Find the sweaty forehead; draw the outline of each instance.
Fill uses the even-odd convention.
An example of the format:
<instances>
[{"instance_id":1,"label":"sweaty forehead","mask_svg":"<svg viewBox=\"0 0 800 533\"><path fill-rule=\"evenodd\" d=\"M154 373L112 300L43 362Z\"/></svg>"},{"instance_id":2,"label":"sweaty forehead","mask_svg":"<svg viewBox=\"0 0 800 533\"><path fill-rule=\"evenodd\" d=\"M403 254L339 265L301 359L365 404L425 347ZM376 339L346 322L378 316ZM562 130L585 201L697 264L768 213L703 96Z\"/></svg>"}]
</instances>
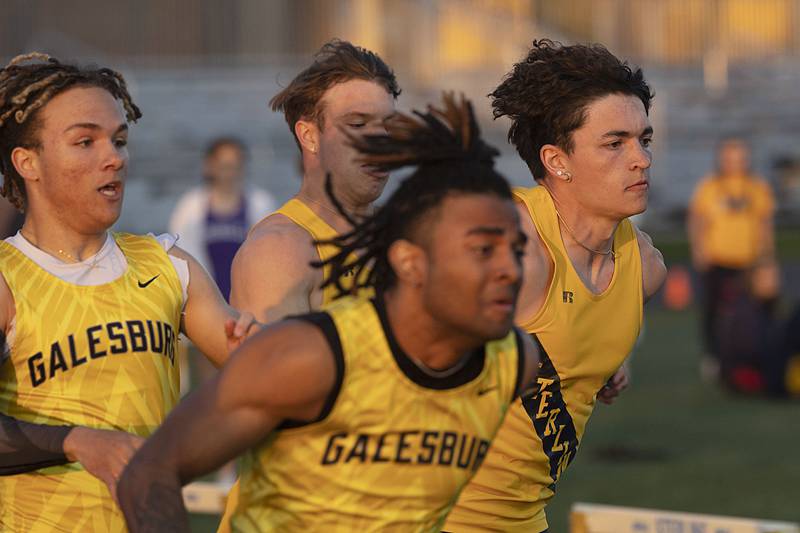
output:
<instances>
[{"instance_id":1,"label":"sweaty forehead","mask_svg":"<svg viewBox=\"0 0 800 533\"><path fill-rule=\"evenodd\" d=\"M331 117L337 117L350 114L356 114L369 115L380 118L386 118L394 112L394 99L385 87L374 81L355 79L334 85L325 92L321 101L327 115Z\"/></svg>"}]
</instances>

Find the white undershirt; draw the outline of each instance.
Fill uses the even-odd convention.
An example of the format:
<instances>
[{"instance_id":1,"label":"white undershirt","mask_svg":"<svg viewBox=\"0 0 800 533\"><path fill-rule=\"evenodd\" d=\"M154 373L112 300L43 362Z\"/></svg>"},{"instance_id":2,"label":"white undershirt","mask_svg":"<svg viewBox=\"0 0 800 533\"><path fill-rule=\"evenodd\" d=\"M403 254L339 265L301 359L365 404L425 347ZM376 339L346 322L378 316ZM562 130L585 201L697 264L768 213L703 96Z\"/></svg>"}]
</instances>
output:
<instances>
[{"instance_id":1,"label":"white undershirt","mask_svg":"<svg viewBox=\"0 0 800 533\"><path fill-rule=\"evenodd\" d=\"M47 253L30 243L21 233L19 232L5 240L50 274L70 283L81 286L94 286L110 283L122 276L128 268L127 259L112 236L108 234L106 241L98 252L85 260L75 263L69 263ZM183 259L169 255L180 281L183 301L181 307L184 308L188 297L188 287L190 278L188 262ZM178 237L167 233L156 236L150 233L167 252L176 244ZM9 325L5 352L12 343L15 331L16 316ZM4 359L0 353L0 362Z\"/></svg>"},{"instance_id":2,"label":"white undershirt","mask_svg":"<svg viewBox=\"0 0 800 533\"><path fill-rule=\"evenodd\" d=\"M11 244L39 266L51 274L67 282L82 286L94 286L110 283L122 276L127 271L127 261L123 253L112 236L108 234L105 242L97 253L77 263L64 261L38 248L28 241L21 233L19 231L13 236L4 240ZM182 308L187 299L187 290L189 282L189 273L188 264L184 259L168 255L179 277L182 289L183 302ZM154 237L167 253L176 244L178 237L168 233L161 234L157 236L151 233L147 235Z\"/></svg>"}]
</instances>

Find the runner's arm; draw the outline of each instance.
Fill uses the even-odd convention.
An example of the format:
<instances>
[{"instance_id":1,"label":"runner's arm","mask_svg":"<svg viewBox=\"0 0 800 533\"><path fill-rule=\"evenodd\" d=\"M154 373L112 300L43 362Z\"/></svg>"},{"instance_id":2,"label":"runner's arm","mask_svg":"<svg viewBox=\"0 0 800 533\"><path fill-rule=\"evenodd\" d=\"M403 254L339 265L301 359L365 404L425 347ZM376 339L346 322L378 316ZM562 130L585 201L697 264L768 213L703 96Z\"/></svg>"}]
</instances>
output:
<instances>
[{"instance_id":1,"label":"runner's arm","mask_svg":"<svg viewBox=\"0 0 800 533\"><path fill-rule=\"evenodd\" d=\"M319 258L308 234L302 229L293 224L273 221L274 216L255 228L236 255L233 262L231 280L231 303L239 309L251 312L261 323L270 323L288 316L308 312L312 310L311 295L315 286L321 279L321 273L309 265Z\"/></svg>"},{"instance_id":2,"label":"runner's arm","mask_svg":"<svg viewBox=\"0 0 800 533\"><path fill-rule=\"evenodd\" d=\"M663 256L659 250L653 245L653 241L649 235L637 228L635 228L641 255L644 296L645 303L660 290L664 283L666 278L667 272Z\"/></svg>"},{"instance_id":3,"label":"runner's arm","mask_svg":"<svg viewBox=\"0 0 800 533\"><path fill-rule=\"evenodd\" d=\"M182 331L213 364L218 367L225 363L233 346L246 336L255 332L259 326L253 319L251 313L241 313L226 303L212 278L195 258L177 246L173 246L168 253L187 262L189 269L189 283L181 327Z\"/></svg>"},{"instance_id":4,"label":"runner's arm","mask_svg":"<svg viewBox=\"0 0 800 533\"><path fill-rule=\"evenodd\" d=\"M181 486L196 477L212 471L262 440L285 419L312 421L318 417L334 387L337 370L330 344L319 327L300 320L287 320L266 328L249 339L239 348L217 376L180 404L134 457L119 482L120 505L132 533L143 531L189 532L187 515L181 496Z\"/></svg>"}]
</instances>

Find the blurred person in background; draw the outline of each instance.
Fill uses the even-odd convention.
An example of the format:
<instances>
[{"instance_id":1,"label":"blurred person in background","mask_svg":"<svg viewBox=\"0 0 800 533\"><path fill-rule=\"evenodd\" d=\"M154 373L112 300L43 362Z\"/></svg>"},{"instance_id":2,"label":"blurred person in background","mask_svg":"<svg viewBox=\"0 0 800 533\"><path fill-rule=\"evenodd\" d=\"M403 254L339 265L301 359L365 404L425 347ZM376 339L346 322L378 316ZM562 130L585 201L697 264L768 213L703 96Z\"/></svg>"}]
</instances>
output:
<instances>
[{"instance_id":1,"label":"blurred person in background","mask_svg":"<svg viewBox=\"0 0 800 533\"><path fill-rule=\"evenodd\" d=\"M231 282L230 273L234 256L245 239L250 228L263 217L275 209L276 203L269 193L261 189L245 186L244 179L249 150L242 140L232 137L220 137L211 141L206 149L203 167L204 184L187 191L179 200L170 220L169 231L178 235L181 246L199 260L212 275L226 300L230 297Z\"/></svg>"},{"instance_id":2,"label":"blurred person in background","mask_svg":"<svg viewBox=\"0 0 800 533\"><path fill-rule=\"evenodd\" d=\"M247 146L238 138L225 136L213 139L206 148L203 166L203 184L188 191L180 198L170 219L169 231L178 236L181 247L194 256L211 274L226 301L230 299L231 281L231 265L235 255L246 238L251 226L276 208L274 198L266 191L245 185L244 181L248 152ZM182 377L181 390L183 395L190 389L192 370L196 371L196 380L202 382L210 378L216 371L213 365L192 347L185 345L181 351ZM220 481L231 483L235 478L235 465L229 464L218 473Z\"/></svg>"},{"instance_id":3,"label":"blurred person in background","mask_svg":"<svg viewBox=\"0 0 800 533\"><path fill-rule=\"evenodd\" d=\"M720 143L717 153L717 169L699 182L689 205L688 228L692 262L695 269L702 277L705 292L702 325L706 353L701 363L701 374L708 379L715 379L722 372L724 378L729 378L726 368L738 365L741 360L756 357L743 355L745 351L752 352L764 344L762 337L776 300L779 288L779 276L774 243L774 198L769 185L751 171L749 146L742 138L730 137ZM747 388L758 387L749 377L745 377ZM740 336L747 333L747 340Z\"/></svg>"}]
</instances>

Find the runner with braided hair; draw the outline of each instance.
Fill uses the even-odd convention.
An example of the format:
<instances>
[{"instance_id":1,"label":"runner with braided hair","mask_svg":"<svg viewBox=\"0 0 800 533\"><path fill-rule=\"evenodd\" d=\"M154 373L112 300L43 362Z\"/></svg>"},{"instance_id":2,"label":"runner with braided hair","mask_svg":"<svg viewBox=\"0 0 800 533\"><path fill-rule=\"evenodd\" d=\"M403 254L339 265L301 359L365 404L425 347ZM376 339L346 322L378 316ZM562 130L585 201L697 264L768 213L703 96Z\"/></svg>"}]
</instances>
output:
<instances>
[{"instance_id":1,"label":"runner with braided hair","mask_svg":"<svg viewBox=\"0 0 800 533\"><path fill-rule=\"evenodd\" d=\"M42 53L19 55L0 71L0 170L4 178L1 193L26 214L21 232L0 243L0 396L0 530L16 532L124 532L124 520L114 501L116 481L136 447L159 425L179 397L179 366L174 355L179 332L185 333L218 366L226 359L229 350L250 328L253 316L236 312L227 306L210 278L193 257L176 247L174 236L142 236L109 232L121 211L128 162L127 141L129 123L142 117L120 74L110 69L68 65Z\"/></svg>"}]
</instances>

